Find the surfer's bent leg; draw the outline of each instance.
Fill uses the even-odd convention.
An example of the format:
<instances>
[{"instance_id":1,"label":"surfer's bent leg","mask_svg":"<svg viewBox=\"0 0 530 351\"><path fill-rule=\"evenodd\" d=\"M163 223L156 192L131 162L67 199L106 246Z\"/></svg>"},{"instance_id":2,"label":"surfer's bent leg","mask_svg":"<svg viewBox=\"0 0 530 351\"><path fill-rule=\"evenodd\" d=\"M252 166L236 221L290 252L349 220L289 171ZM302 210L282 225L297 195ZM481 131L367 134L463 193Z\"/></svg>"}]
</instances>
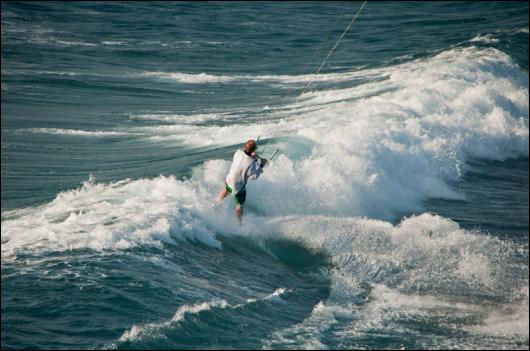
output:
<instances>
[{"instance_id":1,"label":"surfer's bent leg","mask_svg":"<svg viewBox=\"0 0 530 351\"><path fill-rule=\"evenodd\" d=\"M238 205L235 210L236 216L239 221L240 225L242 223L243 209L243 207L239 205Z\"/></svg>"},{"instance_id":2,"label":"surfer's bent leg","mask_svg":"<svg viewBox=\"0 0 530 351\"><path fill-rule=\"evenodd\" d=\"M234 197L236 203L236 207L235 211L236 215L241 225L242 222L243 210L243 205L246 199L246 190L244 187L242 190L237 193Z\"/></svg>"},{"instance_id":3,"label":"surfer's bent leg","mask_svg":"<svg viewBox=\"0 0 530 351\"><path fill-rule=\"evenodd\" d=\"M223 188L219 194L218 197L219 202L223 201L226 196L227 196L228 192L226 189L227 188Z\"/></svg>"},{"instance_id":4,"label":"surfer's bent leg","mask_svg":"<svg viewBox=\"0 0 530 351\"><path fill-rule=\"evenodd\" d=\"M218 200L219 202L223 201L226 196L227 196L229 192L231 193L232 191L230 187L226 184L225 183L225 188L222 189L218 196Z\"/></svg>"}]
</instances>

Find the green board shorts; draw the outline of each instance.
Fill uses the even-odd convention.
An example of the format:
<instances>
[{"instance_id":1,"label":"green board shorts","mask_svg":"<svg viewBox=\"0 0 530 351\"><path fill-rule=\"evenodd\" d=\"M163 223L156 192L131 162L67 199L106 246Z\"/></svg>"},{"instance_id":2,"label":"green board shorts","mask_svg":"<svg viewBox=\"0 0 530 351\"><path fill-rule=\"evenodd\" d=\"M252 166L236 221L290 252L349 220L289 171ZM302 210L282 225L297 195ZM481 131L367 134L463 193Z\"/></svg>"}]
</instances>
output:
<instances>
[{"instance_id":1,"label":"green board shorts","mask_svg":"<svg viewBox=\"0 0 530 351\"><path fill-rule=\"evenodd\" d=\"M236 205L242 207L246 199L246 188L244 188L238 192L238 193L234 195L233 194ZM225 184L225 189L230 193L232 193L232 191L231 187L227 184Z\"/></svg>"}]
</instances>

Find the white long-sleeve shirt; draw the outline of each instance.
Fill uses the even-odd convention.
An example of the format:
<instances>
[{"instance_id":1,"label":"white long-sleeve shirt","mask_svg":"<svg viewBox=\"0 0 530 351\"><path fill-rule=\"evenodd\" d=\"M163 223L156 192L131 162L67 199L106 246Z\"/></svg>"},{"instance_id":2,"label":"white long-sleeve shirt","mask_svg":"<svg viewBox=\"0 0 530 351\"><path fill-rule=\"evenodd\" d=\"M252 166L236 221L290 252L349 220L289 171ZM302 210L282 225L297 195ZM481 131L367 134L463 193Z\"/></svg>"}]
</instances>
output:
<instances>
[{"instance_id":1,"label":"white long-sleeve shirt","mask_svg":"<svg viewBox=\"0 0 530 351\"><path fill-rule=\"evenodd\" d=\"M226 178L226 184L230 186L234 195L243 189L244 189L248 179L254 180L258 178L263 171L263 169L260 165L257 160L249 156L242 150L237 150L234 155L233 161L228 174Z\"/></svg>"}]
</instances>

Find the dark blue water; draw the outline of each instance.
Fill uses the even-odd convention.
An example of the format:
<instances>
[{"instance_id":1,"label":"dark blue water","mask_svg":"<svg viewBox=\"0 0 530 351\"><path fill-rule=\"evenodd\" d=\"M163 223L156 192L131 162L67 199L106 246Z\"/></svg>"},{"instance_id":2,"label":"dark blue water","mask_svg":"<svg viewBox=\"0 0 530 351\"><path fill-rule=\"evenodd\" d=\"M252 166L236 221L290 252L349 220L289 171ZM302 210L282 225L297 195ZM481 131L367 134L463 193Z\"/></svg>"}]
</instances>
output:
<instances>
[{"instance_id":1,"label":"dark blue water","mask_svg":"<svg viewBox=\"0 0 530 351\"><path fill-rule=\"evenodd\" d=\"M362 3L358 2L205 3L201 2L8 2L2 2L1 190L2 224L2 348L186 348L319 348L499 348L528 349L528 2L368 2L318 76L314 74ZM263 156L282 149L260 179L249 184L243 226L238 226L231 198L215 205L233 154L245 140L260 137Z\"/></svg>"}]
</instances>

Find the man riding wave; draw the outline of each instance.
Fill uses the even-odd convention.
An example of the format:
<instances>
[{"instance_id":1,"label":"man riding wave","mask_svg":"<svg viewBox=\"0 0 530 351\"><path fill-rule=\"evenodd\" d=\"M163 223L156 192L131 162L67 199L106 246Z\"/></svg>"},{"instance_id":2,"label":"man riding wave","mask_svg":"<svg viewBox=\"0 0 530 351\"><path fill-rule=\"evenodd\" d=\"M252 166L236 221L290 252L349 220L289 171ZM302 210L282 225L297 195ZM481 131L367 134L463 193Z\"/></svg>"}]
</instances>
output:
<instances>
[{"instance_id":1,"label":"man riding wave","mask_svg":"<svg viewBox=\"0 0 530 351\"><path fill-rule=\"evenodd\" d=\"M246 142L243 149L240 149L235 152L232 164L225 180L225 186L219 194L219 201L221 201L230 193L233 195L236 203L236 208L235 210L236 216L241 224L243 213L243 206L246 199L246 189L245 187L248 179L255 180L262 174L263 168L268 161L269 160L256 156L257 145L256 141L251 139Z\"/></svg>"}]
</instances>

